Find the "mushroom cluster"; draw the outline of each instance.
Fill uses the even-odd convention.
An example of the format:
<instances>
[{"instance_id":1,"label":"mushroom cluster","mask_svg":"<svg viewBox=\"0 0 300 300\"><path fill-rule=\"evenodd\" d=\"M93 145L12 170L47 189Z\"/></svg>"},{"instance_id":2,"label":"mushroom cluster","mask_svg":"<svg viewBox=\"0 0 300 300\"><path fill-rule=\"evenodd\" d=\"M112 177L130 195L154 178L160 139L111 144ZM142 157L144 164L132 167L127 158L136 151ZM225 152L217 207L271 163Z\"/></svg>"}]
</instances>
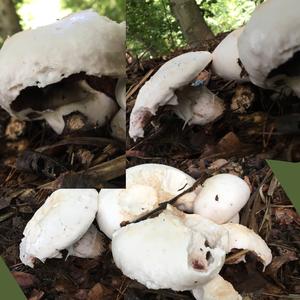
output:
<instances>
[{"instance_id":1,"label":"mushroom cluster","mask_svg":"<svg viewBox=\"0 0 300 300\"><path fill-rule=\"evenodd\" d=\"M196 299L221 299L242 299L231 284L218 275L224 264L226 254L237 249L244 249L255 254L265 267L272 261L272 253L262 238L253 231L238 223L238 214L250 196L250 188L244 180L232 174L221 174L210 177L202 185L196 185L196 180L176 168L159 164L143 164L127 169L127 189L102 189L99 193L95 190L62 189L54 192L34 215L25 228L24 237L20 245L20 260L33 268L36 257L43 262L48 258L62 258L60 251L66 249L70 255L82 257L94 257L102 253L104 246L100 233L92 223L96 217L100 230L112 240L112 253L115 264L127 276L138 281L150 289L172 289L176 291L191 291ZM152 218L148 218L154 210L160 210L161 214ZM170 199L176 199L174 206L168 204ZM235 262L245 261L244 255Z\"/></svg>"},{"instance_id":2,"label":"mushroom cluster","mask_svg":"<svg viewBox=\"0 0 300 300\"><path fill-rule=\"evenodd\" d=\"M87 10L72 14L52 24L34 29L20 32L7 39L0 51L0 105L13 116L23 120L32 120L45 119L57 134L61 134L65 126L64 117L74 112L80 112L87 118L90 123L101 126L111 119L119 109L115 99L119 100L126 86L116 83L125 77L125 22L119 24L91 10ZM125 128L125 119L116 116L112 125L112 131L115 132L115 123L120 127ZM118 133L113 134L118 138L124 138ZM120 108L124 104L120 103Z\"/></svg>"},{"instance_id":3,"label":"mushroom cluster","mask_svg":"<svg viewBox=\"0 0 300 300\"><path fill-rule=\"evenodd\" d=\"M211 63L211 69L214 73L227 80L233 80L239 82L249 81L260 87L277 91L282 90L292 91L300 98L300 37L299 32L300 20L298 16L298 9L300 4L299 0L267 0L256 8L249 22L244 26L231 32L218 46L212 53L202 51L185 53L174 58L165 63L140 89L130 116L129 136L135 140L144 135L144 126L151 115L155 115L158 108L165 105L171 105L176 114L188 124L204 125L214 121L220 117L224 110L224 102L207 89L204 82L198 79L201 72Z\"/></svg>"}]
</instances>

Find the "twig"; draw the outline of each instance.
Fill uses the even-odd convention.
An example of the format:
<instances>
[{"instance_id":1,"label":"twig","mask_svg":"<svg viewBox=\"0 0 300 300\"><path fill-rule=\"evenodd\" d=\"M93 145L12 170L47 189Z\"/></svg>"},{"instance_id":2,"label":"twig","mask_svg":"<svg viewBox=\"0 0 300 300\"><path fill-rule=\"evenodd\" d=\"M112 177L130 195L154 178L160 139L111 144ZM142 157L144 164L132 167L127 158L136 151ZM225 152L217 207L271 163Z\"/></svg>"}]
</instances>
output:
<instances>
[{"instance_id":1,"label":"twig","mask_svg":"<svg viewBox=\"0 0 300 300\"><path fill-rule=\"evenodd\" d=\"M121 223L121 226L123 226L134 223L138 223L139 222L147 219L152 216L158 212L162 211L164 209L169 205L173 205L178 199L184 195L193 191L200 185L208 178L208 174L207 173L203 173L197 181L189 188L185 190L181 193L169 200L164 202L160 203L158 207L147 213L130 222L125 222Z\"/></svg>"}]
</instances>

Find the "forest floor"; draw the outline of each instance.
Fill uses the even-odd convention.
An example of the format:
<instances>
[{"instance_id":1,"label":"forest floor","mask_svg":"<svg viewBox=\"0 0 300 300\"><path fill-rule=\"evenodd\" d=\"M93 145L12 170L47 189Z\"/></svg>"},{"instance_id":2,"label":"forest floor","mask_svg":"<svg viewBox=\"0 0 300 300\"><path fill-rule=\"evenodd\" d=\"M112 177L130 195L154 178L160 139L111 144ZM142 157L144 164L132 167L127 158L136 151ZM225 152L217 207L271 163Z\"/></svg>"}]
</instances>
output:
<instances>
[{"instance_id":1,"label":"forest floor","mask_svg":"<svg viewBox=\"0 0 300 300\"><path fill-rule=\"evenodd\" d=\"M230 172L244 178L251 184L252 190L251 198L241 213L241 223L254 230L265 239L273 254L273 260L264 273L260 263L251 255L247 255L247 263L232 265L228 259L221 272L222 276L233 284L246 300L300 299L300 218L266 163L265 159L274 159L290 161L300 161L300 103L298 99L281 95L276 95L248 84L238 84L234 82L226 82L212 75L207 87L226 101L227 107L224 116L215 123L203 127L197 126L187 126L166 107L160 110L147 126L144 139L140 139L136 142L127 139L127 156L128 166L144 163L162 163L176 167L197 179L204 173L210 175L222 172ZM0 179L1 183L0 208L0 254L5 260L28 298L32 300L45 299L106 299L146 300L194 299L190 292L179 293L169 290L150 290L124 276L114 265L109 247L109 239L106 240L107 250L102 256L96 259L85 259L70 257L66 260L58 259L50 259L45 263L36 263L34 270L24 266L19 259L19 245L25 225L52 190L62 186L62 181L47 177L44 170L46 166L54 164L47 161L37 173L16 169L16 161L20 152L28 148L35 150L46 147L42 158L49 157L57 162L76 162L73 169L75 173L85 168L81 156L74 161L76 151L83 148L94 154L90 167L96 159L96 165L116 159L123 153L115 143L96 138L95 131L87 140L85 135L81 133L82 144L64 143L56 147L57 143L73 138L69 136L60 138L51 135L41 122L34 122L13 140L4 133L11 121L5 112L1 111L2 134ZM128 117L133 105L139 88L165 61L180 53L176 52L172 56L146 61L134 60L128 67L129 87L128 96ZM243 115L230 111L230 102L239 89L245 89L248 96L254 99L253 104ZM120 183L118 179L107 182L114 186ZM96 139L101 145L94 145ZM29 165L36 168L37 163ZM74 181L82 182L80 177ZM101 188L101 183L96 187Z\"/></svg>"}]
</instances>

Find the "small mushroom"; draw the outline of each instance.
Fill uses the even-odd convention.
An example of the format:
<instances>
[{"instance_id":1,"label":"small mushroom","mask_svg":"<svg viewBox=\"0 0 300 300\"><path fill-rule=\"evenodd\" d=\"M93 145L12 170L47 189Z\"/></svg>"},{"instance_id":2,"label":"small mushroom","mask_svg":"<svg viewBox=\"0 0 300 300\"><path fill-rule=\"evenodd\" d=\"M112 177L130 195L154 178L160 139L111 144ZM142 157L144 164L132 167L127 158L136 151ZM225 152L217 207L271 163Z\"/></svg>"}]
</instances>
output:
<instances>
[{"instance_id":1,"label":"small mushroom","mask_svg":"<svg viewBox=\"0 0 300 300\"><path fill-rule=\"evenodd\" d=\"M177 115L187 123L190 125L195 124L200 125L204 125L214 121L222 115L224 110L224 103L222 99L212 93L209 89L204 86L200 87L186 87L181 90L175 91L178 99L178 105L174 107L174 110Z\"/></svg>"},{"instance_id":2,"label":"small mushroom","mask_svg":"<svg viewBox=\"0 0 300 300\"><path fill-rule=\"evenodd\" d=\"M236 175L228 174L219 174L209 178L203 183L203 187L197 196L194 202L194 212L215 222L218 224L222 224L230 221L238 213L248 200L250 195L250 189L247 183Z\"/></svg>"},{"instance_id":3,"label":"small mushroom","mask_svg":"<svg viewBox=\"0 0 300 300\"><path fill-rule=\"evenodd\" d=\"M300 73L299 69L300 63L300 32L299 34L300 20L299 16L300 2L297 0L268 0L257 7L248 23L246 24L243 32L240 36L238 43L238 47L241 61L247 72L252 82L260 87L277 90L288 87L292 90L300 97Z\"/></svg>"},{"instance_id":4,"label":"small mushroom","mask_svg":"<svg viewBox=\"0 0 300 300\"><path fill-rule=\"evenodd\" d=\"M112 120L110 126L111 126L112 136L122 141L125 141L126 139L126 111L121 108L115 115Z\"/></svg>"},{"instance_id":5,"label":"small mushroom","mask_svg":"<svg viewBox=\"0 0 300 300\"><path fill-rule=\"evenodd\" d=\"M219 246L226 242L227 232L218 225L198 215L193 215L185 214L170 206L157 217L126 226L120 229L113 234L112 245L112 250L113 258L118 268L120 268L125 275L140 282L149 288L154 289L170 288L176 291L192 290L198 286L206 283L213 279L219 272L223 265L225 257L225 251Z\"/></svg>"},{"instance_id":6,"label":"small mushroom","mask_svg":"<svg viewBox=\"0 0 300 300\"><path fill-rule=\"evenodd\" d=\"M102 125L114 115L117 109L115 102L111 99L115 96L115 86L118 79L125 76L125 23L119 24L99 15L90 9L79 13L75 13L52 24L31 30L22 31L8 38L1 49L0 54L0 105L12 115L22 120L46 119L49 124L57 133L61 133L64 126L63 116L74 111L79 111L87 116L91 122Z\"/></svg>"},{"instance_id":7,"label":"small mushroom","mask_svg":"<svg viewBox=\"0 0 300 300\"><path fill-rule=\"evenodd\" d=\"M206 284L195 289L192 292L196 300L242 300L242 298L239 294L234 288L231 283L225 280L219 275L218 275Z\"/></svg>"},{"instance_id":8,"label":"small mushroom","mask_svg":"<svg viewBox=\"0 0 300 300\"><path fill-rule=\"evenodd\" d=\"M88 230L81 238L81 239L76 242L68 248L67 247L68 253L69 255L84 258L94 258L101 255L105 250L105 247L103 235L98 231L96 227L92 224Z\"/></svg>"},{"instance_id":9,"label":"small mushroom","mask_svg":"<svg viewBox=\"0 0 300 300\"><path fill-rule=\"evenodd\" d=\"M35 257L43 262L48 258L62 258L60 251L69 247L79 240L87 231L94 219L97 211L97 206L98 192L93 189L59 189L52 193L41 207L37 210L32 218L27 224L23 233L24 237L21 242L20 247L20 259L24 264L34 268Z\"/></svg>"},{"instance_id":10,"label":"small mushroom","mask_svg":"<svg viewBox=\"0 0 300 300\"><path fill-rule=\"evenodd\" d=\"M193 185L195 181L192 177L177 169L172 167L160 164L143 164L126 169L126 189L102 189L99 194L99 204L97 216L97 220L100 230L106 234L111 239L113 232L120 228L121 222L130 222L137 218L158 207L160 203L164 202L171 199ZM193 202L196 196L196 191L184 195L178 199L176 205L185 210L191 211L193 206Z\"/></svg>"},{"instance_id":11,"label":"small mushroom","mask_svg":"<svg viewBox=\"0 0 300 300\"><path fill-rule=\"evenodd\" d=\"M189 52L178 56L165 63L143 86L140 90L130 116L129 136L135 140L139 137L144 137L144 126L151 115L155 115L159 107L166 105L178 105L177 97L175 93L175 90L187 85L194 80L197 76L210 62L212 58L211 53L202 51L196 52Z\"/></svg>"},{"instance_id":12,"label":"small mushroom","mask_svg":"<svg viewBox=\"0 0 300 300\"><path fill-rule=\"evenodd\" d=\"M238 40L240 36L243 31L243 26L233 31L224 38L212 53L213 58L212 63L212 68L215 73L221 77L226 80L245 81L249 80L246 74L245 75L239 62Z\"/></svg>"}]
</instances>

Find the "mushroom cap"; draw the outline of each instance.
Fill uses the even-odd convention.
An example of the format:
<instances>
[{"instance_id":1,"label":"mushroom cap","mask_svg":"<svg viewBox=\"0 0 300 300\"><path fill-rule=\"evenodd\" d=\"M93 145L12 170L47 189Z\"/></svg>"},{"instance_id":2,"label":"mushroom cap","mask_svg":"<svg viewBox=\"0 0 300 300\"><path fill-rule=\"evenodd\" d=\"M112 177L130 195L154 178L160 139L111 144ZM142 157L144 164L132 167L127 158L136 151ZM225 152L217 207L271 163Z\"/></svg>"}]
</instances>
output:
<instances>
[{"instance_id":1,"label":"mushroom cap","mask_svg":"<svg viewBox=\"0 0 300 300\"><path fill-rule=\"evenodd\" d=\"M122 141L125 141L126 139L126 111L121 108L115 115L112 120L110 126L111 126L112 136Z\"/></svg>"},{"instance_id":2,"label":"mushroom cap","mask_svg":"<svg viewBox=\"0 0 300 300\"><path fill-rule=\"evenodd\" d=\"M234 249L241 249L248 250L256 254L261 261L265 267L272 262L272 254L270 249L262 238L252 230L244 226L239 224L227 223L227 224L220 225L227 230L229 234L229 242L228 246L227 253Z\"/></svg>"},{"instance_id":3,"label":"mushroom cap","mask_svg":"<svg viewBox=\"0 0 300 300\"><path fill-rule=\"evenodd\" d=\"M261 87L275 89L285 84L289 85L289 81L298 81L298 96L300 96L299 80L300 75L299 68L300 36L299 30L300 24L299 12L300 4L299 0L268 0L256 8L251 18L245 27L243 32L240 37L238 43L240 58L252 82Z\"/></svg>"},{"instance_id":4,"label":"mushroom cap","mask_svg":"<svg viewBox=\"0 0 300 300\"><path fill-rule=\"evenodd\" d=\"M130 116L129 136L136 140L139 137L143 137L144 133L145 118L149 115L155 115L159 107L167 104L172 105L178 105L177 98L174 92L175 90L188 84L209 64L212 58L211 53L203 51L199 51L195 52L189 52L178 56L165 63L143 86L140 90Z\"/></svg>"},{"instance_id":5,"label":"mushroom cap","mask_svg":"<svg viewBox=\"0 0 300 300\"><path fill-rule=\"evenodd\" d=\"M161 164L143 164L126 169L126 189L101 189L99 196L99 202L98 207L97 220L100 230L106 234L111 239L113 232L120 228L120 223L134 220L140 216L158 207L159 204L171 199L193 185L195 181L192 177L175 168ZM178 204L183 208L192 206L192 203L196 196L196 193L192 192L185 195L179 199Z\"/></svg>"},{"instance_id":6,"label":"mushroom cap","mask_svg":"<svg viewBox=\"0 0 300 300\"><path fill-rule=\"evenodd\" d=\"M242 27L235 30L230 33L221 41L212 54L213 58L212 63L212 68L215 73L224 79L229 80L244 81L248 81L247 77L241 77L242 69L238 62L239 56L238 45L238 41L239 37L243 31L243 27Z\"/></svg>"},{"instance_id":7,"label":"mushroom cap","mask_svg":"<svg viewBox=\"0 0 300 300\"><path fill-rule=\"evenodd\" d=\"M176 94L178 98L178 105L174 107L174 110L177 115L187 123L190 125L194 124L201 125L205 125L209 123L214 121L222 115L225 108L223 100L214 94L207 88L204 86L200 88L186 87L177 91Z\"/></svg>"},{"instance_id":8,"label":"mushroom cap","mask_svg":"<svg viewBox=\"0 0 300 300\"><path fill-rule=\"evenodd\" d=\"M202 287L202 286L199 287L193 290L192 293L196 300L242 300L242 298L239 294L234 288L231 283L225 280L219 275L218 275L210 281Z\"/></svg>"},{"instance_id":9,"label":"mushroom cap","mask_svg":"<svg viewBox=\"0 0 300 300\"><path fill-rule=\"evenodd\" d=\"M98 192L93 189L59 189L54 192L48 197L46 201L36 212L32 218L27 224L23 232L24 236L20 245L20 260L26 265L33 267L34 263L34 258L38 258L43 262L48 258L61 257L60 250L65 249L80 239L87 231L94 219L97 211L97 206Z\"/></svg>"},{"instance_id":10,"label":"mushroom cap","mask_svg":"<svg viewBox=\"0 0 300 300\"><path fill-rule=\"evenodd\" d=\"M93 224L92 224L88 230L81 238L81 239L76 242L67 249L69 255L84 258L94 258L101 255L105 250L105 245L104 241L103 236L97 229Z\"/></svg>"},{"instance_id":11,"label":"mushroom cap","mask_svg":"<svg viewBox=\"0 0 300 300\"><path fill-rule=\"evenodd\" d=\"M250 189L247 183L236 175L228 174L219 174L209 178L203 183L203 187L197 196L194 202L194 213L198 214L211 220L218 224L222 224L227 222L235 216L248 201L250 194Z\"/></svg>"},{"instance_id":12,"label":"mushroom cap","mask_svg":"<svg viewBox=\"0 0 300 300\"><path fill-rule=\"evenodd\" d=\"M35 29L20 32L8 38L5 42L0 52L0 105L13 115L10 105L24 88L31 86L37 86L42 88L68 77L73 74L84 72L88 75L94 75L99 77L103 75L117 77L124 76L125 72L125 23L119 24L104 17L100 16L95 12L91 10L88 10L72 14L52 24Z\"/></svg>"},{"instance_id":13,"label":"mushroom cap","mask_svg":"<svg viewBox=\"0 0 300 300\"><path fill-rule=\"evenodd\" d=\"M112 252L114 260L118 268L127 276L138 281L143 284L152 289L170 288L176 291L190 290L209 281L218 274L223 265L225 257L225 253L223 249L219 247L220 241L226 237L226 230L221 230L221 227L208 220L197 215L187 215L170 206L157 217L123 227L113 234L112 245Z\"/></svg>"},{"instance_id":14,"label":"mushroom cap","mask_svg":"<svg viewBox=\"0 0 300 300\"><path fill-rule=\"evenodd\" d=\"M229 223L239 224L240 220L240 217L238 212L234 217L233 215L233 219L232 217L228 222Z\"/></svg>"}]
</instances>

